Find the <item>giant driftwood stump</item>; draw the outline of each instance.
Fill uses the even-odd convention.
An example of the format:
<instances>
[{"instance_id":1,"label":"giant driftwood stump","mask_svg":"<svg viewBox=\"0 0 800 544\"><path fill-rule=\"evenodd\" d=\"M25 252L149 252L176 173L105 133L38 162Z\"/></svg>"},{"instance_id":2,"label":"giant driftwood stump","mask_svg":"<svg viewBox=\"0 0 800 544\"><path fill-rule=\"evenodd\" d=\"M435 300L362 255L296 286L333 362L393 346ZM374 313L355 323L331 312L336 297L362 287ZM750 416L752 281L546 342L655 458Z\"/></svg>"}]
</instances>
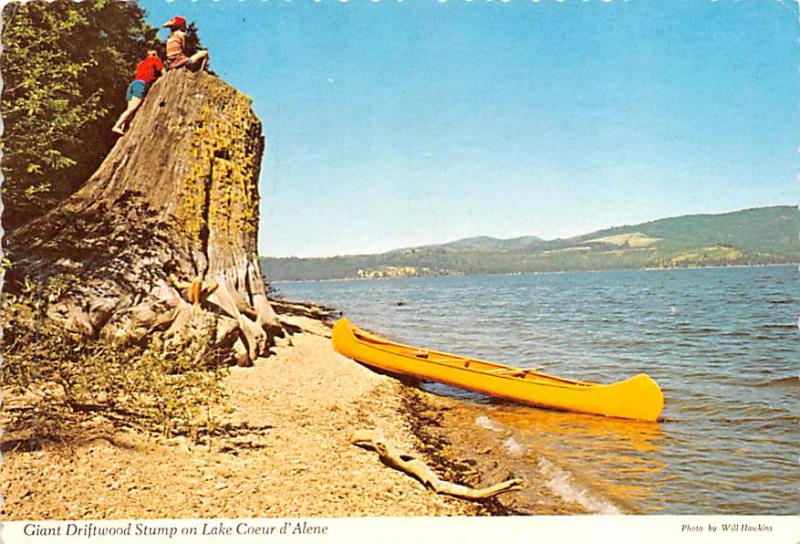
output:
<instances>
[{"instance_id":1,"label":"giant driftwood stump","mask_svg":"<svg viewBox=\"0 0 800 544\"><path fill-rule=\"evenodd\" d=\"M266 353L274 337L282 335L280 324L268 301L257 262L258 180L264 144L260 121L253 115L250 99L211 74L182 71L170 72L155 83L128 131L85 185L61 206L10 234L7 242L15 265L8 279L12 282L24 275L42 281L54 275L69 274L79 281L56 303L50 305L49 318L60 321L69 330L93 337L108 335L140 337L155 334L187 336L200 333L208 316L217 315L216 344L225 348L244 366Z\"/></svg>"}]
</instances>

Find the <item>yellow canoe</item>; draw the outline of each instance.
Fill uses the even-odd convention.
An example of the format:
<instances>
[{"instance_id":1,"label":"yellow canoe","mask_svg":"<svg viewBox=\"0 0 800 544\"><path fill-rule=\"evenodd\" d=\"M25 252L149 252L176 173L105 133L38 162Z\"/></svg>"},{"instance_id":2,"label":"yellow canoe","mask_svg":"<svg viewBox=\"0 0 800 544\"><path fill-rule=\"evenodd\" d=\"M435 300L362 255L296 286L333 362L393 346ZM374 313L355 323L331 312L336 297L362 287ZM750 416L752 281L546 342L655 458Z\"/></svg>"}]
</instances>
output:
<instances>
[{"instance_id":1,"label":"yellow canoe","mask_svg":"<svg viewBox=\"0 0 800 544\"><path fill-rule=\"evenodd\" d=\"M332 339L334 349L341 354L369 366L388 372L412 376L424 380L439 382L518 402L542 407L614 417L651 421L657 420L663 408L663 395L658 385L644 373L626 380L610 384L597 384L566 379L530 370L399 344L368 333L356 327L347 318L342 318L333 326Z\"/></svg>"}]
</instances>

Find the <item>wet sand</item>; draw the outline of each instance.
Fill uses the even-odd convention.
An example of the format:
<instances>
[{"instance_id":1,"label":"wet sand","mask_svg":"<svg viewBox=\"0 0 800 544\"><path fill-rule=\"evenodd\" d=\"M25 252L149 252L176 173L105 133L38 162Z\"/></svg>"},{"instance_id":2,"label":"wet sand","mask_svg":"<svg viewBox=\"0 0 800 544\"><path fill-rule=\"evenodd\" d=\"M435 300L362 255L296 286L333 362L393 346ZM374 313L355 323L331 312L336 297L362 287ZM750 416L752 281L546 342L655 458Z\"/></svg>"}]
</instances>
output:
<instances>
[{"instance_id":1,"label":"wet sand","mask_svg":"<svg viewBox=\"0 0 800 544\"><path fill-rule=\"evenodd\" d=\"M399 448L427 462L442 478L474 486L495 483L511 475L488 451L478 451L482 433L462 414L457 400L430 395L389 376L380 375L332 351L329 326L299 313L280 315L292 329L291 346L277 347L274 355L249 368L233 368L225 383L229 396L217 410L223 431L208 443L196 444L184 437L168 439L127 431L77 444L49 445L31 452L24 442L5 452L0 474L4 502L1 519L103 519L386 516L455 516L570 513L578 511L542 490L541 504L520 508L511 495L480 504L435 494L409 476L383 465L374 452L351 445L348 436L357 429L378 429Z\"/></svg>"}]
</instances>

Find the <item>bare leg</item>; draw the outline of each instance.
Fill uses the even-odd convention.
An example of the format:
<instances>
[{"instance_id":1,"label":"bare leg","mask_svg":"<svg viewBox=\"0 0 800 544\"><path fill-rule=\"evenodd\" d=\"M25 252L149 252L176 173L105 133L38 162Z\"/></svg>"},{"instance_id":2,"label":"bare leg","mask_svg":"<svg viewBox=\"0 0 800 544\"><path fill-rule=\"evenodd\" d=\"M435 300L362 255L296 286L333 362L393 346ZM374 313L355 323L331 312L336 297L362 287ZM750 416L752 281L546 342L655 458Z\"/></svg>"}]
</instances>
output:
<instances>
[{"instance_id":1,"label":"bare leg","mask_svg":"<svg viewBox=\"0 0 800 544\"><path fill-rule=\"evenodd\" d=\"M127 108L120 116L115 124L112 128L112 131L120 135L124 134L124 126L130 119L141 104L143 100L137 97L133 97L128 102Z\"/></svg>"},{"instance_id":2,"label":"bare leg","mask_svg":"<svg viewBox=\"0 0 800 544\"><path fill-rule=\"evenodd\" d=\"M190 59L192 66L198 66L197 71L203 71L208 61L208 50L201 50L196 53L190 57ZM199 65L197 64L199 61L203 61Z\"/></svg>"}]
</instances>

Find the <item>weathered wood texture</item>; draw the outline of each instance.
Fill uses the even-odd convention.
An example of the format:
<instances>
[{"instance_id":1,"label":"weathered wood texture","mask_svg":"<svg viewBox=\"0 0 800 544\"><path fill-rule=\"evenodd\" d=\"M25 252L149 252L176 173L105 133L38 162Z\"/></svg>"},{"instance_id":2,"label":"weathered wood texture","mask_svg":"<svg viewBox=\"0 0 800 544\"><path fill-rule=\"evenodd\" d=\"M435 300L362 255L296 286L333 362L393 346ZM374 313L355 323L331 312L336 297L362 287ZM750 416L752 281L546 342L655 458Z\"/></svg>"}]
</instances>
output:
<instances>
[{"instance_id":1,"label":"weathered wood texture","mask_svg":"<svg viewBox=\"0 0 800 544\"><path fill-rule=\"evenodd\" d=\"M356 445L372 449L378 453L381 460L390 467L400 470L416 478L427 487L440 494L445 494L464 499L473 500L484 500L500 494L519 490L524 487L524 482L517 478L507 480L487 487L476 489L442 480L423 462L413 456L399 451L387 441L376 430L358 430L351 435L350 442Z\"/></svg>"},{"instance_id":2,"label":"weathered wood texture","mask_svg":"<svg viewBox=\"0 0 800 544\"><path fill-rule=\"evenodd\" d=\"M258 207L258 177L264 145L261 123L252 112L250 99L212 75L181 70L169 73L155 83L128 130L88 182L63 205L10 234L8 244L15 266L9 281L26 274L41 280L56 274L70 273L81 281L54 306L50 317L62 321L69 329L91 336L108 335L191 334L200 330L208 315L219 315L216 343L231 350L240 364L247 365L266 352L274 337L283 333L267 299L257 261ZM218 283L218 288L197 306L168 279L170 272L185 282Z\"/></svg>"}]
</instances>

